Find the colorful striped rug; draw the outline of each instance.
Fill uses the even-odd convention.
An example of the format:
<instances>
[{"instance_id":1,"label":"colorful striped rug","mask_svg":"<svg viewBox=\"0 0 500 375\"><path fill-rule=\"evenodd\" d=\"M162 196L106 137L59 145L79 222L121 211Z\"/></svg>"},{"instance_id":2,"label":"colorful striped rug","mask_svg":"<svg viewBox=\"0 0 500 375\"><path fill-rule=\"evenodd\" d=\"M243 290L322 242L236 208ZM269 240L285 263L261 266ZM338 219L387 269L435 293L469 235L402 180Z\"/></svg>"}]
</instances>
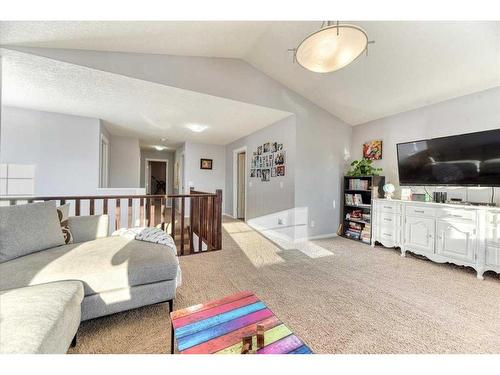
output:
<instances>
[{"instance_id":1,"label":"colorful striped rug","mask_svg":"<svg viewBox=\"0 0 500 375\"><path fill-rule=\"evenodd\" d=\"M250 291L245 291L220 299L178 310L171 313L171 319L179 353L184 354L241 354L243 336L253 335L253 347L257 348L256 329L257 324L263 325L265 330L264 339L264 346L258 350L256 354L312 354L311 350L276 317L271 310Z\"/></svg>"}]
</instances>

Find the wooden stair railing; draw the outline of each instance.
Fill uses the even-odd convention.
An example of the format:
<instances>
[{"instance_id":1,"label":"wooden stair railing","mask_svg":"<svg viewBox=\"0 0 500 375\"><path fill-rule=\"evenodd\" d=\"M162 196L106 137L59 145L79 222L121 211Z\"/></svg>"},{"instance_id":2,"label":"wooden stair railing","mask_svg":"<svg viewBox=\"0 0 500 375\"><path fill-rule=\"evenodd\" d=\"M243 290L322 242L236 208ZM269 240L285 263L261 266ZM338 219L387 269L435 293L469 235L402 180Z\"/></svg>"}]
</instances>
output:
<instances>
[{"instance_id":1,"label":"wooden stair railing","mask_svg":"<svg viewBox=\"0 0 500 375\"><path fill-rule=\"evenodd\" d=\"M66 196L24 197L0 197L0 203L15 205L19 203L30 203L40 201L59 201L61 205L72 202L74 216L104 214L108 214L110 218L110 231L125 227L143 226L148 227L158 227L170 233L176 243L178 250L178 255L186 255L222 249L222 190L218 190L214 193L196 191L192 188L189 194L167 195L120 195L98 196ZM189 204L189 217L186 217L186 204ZM167 212L170 207L171 213L167 219ZM171 206L167 205L170 200Z\"/></svg>"}]
</instances>

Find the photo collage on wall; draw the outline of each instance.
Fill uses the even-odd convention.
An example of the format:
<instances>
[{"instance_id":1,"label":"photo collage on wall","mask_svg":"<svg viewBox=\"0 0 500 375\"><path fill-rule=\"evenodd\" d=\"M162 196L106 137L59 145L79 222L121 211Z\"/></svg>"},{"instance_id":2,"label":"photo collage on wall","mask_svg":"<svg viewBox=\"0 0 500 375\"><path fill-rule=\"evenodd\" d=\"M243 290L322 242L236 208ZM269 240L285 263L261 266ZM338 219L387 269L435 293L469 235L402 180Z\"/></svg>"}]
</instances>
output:
<instances>
[{"instance_id":1,"label":"photo collage on wall","mask_svg":"<svg viewBox=\"0 0 500 375\"><path fill-rule=\"evenodd\" d=\"M269 182L271 178L285 176L285 166L286 154L283 148L283 144L275 142L267 142L262 145L257 147L257 150L253 152L251 163L250 178L257 178L264 182Z\"/></svg>"}]
</instances>

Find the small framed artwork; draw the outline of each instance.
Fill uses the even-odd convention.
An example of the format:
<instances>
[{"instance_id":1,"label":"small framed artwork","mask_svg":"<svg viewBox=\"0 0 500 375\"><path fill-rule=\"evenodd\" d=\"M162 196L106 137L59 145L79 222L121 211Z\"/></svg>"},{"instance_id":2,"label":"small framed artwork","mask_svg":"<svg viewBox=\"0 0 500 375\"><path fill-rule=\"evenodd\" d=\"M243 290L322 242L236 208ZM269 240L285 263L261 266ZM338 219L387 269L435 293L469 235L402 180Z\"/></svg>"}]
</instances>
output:
<instances>
[{"instance_id":1,"label":"small framed artwork","mask_svg":"<svg viewBox=\"0 0 500 375\"><path fill-rule=\"evenodd\" d=\"M271 177L276 177L276 167L272 167L271 170Z\"/></svg>"},{"instance_id":2,"label":"small framed artwork","mask_svg":"<svg viewBox=\"0 0 500 375\"><path fill-rule=\"evenodd\" d=\"M263 146L263 152L266 153L270 152L270 143L268 142L269 143L265 143Z\"/></svg>"},{"instance_id":3,"label":"small framed artwork","mask_svg":"<svg viewBox=\"0 0 500 375\"><path fill-rule=\"evenodd\" d=\"M372 140L374 141L365 142L363 145L363 157L364 159L373 160L381 160L382 158L382 140Z\"/></svg>"},{"instance_id":4,"label":"small framed artwork","mask_svg":"<svg viewBox=\"0 0 500 375\"><path fill-rule=\"evenodd\" d=\"M262 174L261 181L266 182L270 181L270 173L271 173L270 169L267 168L262 170Z\"/></svg>"},{"instance_id":5,"label":"small framed artwork","mask_svg":"<svg viewBox=\"0 0 500 375\"><path fill-rule=\"evenodd\" d=\"M256 169L251 169L250 172L250 176L251 178L256 177Z\"/></svg>"},{"instance_id":6,"label":"small framed artwork","mask_svg":"<svg viewBox=\"0 0 500 375\"><path fill-rule=\"evenodd\" d=\"M257 150L257 154L260 155L262 154L262 146L258 146Z\"/></svg>"},{"instance_id":7,"label":"small framed artwork","mask_svg":"<svg viewBox=\"0 0 500 375\"><path fill-rule=\"evenodd\" d=\"M285 151L280 151L276 153L274 157L274 165L278 166L279 165L284 165L285 163Z\"/></svg>"},{"instance_id":8,"label":"small framed artwork","mask_svg":"<svg viewBox=\"0 0 500 375\"><path fill-rule=\"evenodd\" d=\"M211 170L212 170L213 166L213 159L203 159L203 157L200 161L200 169Z\"/></svg>"},{"instance_id":9,"label":"small framed artwork","mask_svg":"<svg viewBox=\"0 0 500 375\"><path fill-rule=\"evenodd\" d=\"M276 173L278 177L285 176L285 167L284 165L280 165L276 167Z\"/></svg>"},{"instance_id":10,"label":"small framed artwork","mask_svg":"<svg viewBox=\"0 0 500 375\"><path fill-rule=\"evenodd\" d=\"M271 152L273 152L273 153L278 151L278 144L277 142L273 142L271 148Z\"/></svg>"}]
</instances>

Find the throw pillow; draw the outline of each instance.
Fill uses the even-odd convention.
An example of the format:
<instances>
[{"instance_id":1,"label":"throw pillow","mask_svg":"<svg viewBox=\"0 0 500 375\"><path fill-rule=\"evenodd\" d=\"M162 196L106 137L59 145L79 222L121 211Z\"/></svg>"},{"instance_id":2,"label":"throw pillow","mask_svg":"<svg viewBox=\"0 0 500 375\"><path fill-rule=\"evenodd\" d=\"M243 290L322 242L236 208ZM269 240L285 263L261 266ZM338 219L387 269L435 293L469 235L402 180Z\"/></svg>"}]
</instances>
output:
<instances>
[{"instance_id":1,"label":"throw pillow","mask_svg":"<svg viewBox=\"0 0 500 375\"><path fill-rule=\"evenodd\" d=\"M68 224L69 204L66 204L62 206L59 206L57 210L61 227L65 242L65 244L69 244L73 243L73 236L69 227Z\"/></svg>"},{"instance_id":2,"label":"throw pillow","mask_svg":"<svg viewBox=\"0 0 500 375\"><path fill-rule=\"evenodd\" d=\"M53 200L48 202L43 202L0 207L0 263L39 251L65 244L64 239L61 229L56 208L56 204Z\"/></svg>"}]
</instances>

